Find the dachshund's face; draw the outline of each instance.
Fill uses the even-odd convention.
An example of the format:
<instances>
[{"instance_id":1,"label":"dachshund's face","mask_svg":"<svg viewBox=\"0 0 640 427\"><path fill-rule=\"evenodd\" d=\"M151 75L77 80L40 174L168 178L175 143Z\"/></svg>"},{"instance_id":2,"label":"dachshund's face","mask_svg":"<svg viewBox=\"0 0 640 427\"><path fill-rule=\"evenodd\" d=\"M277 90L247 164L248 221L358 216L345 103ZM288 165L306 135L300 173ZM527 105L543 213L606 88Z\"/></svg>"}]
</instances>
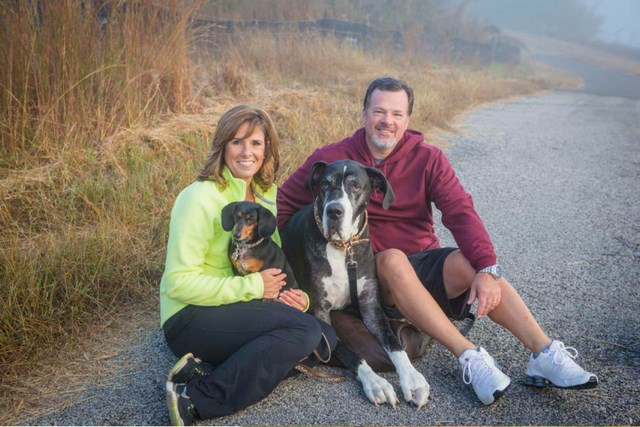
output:
<instances>
[{"instance_id":1,"label":"dachshund's face","mask_svg":"<svg viewBox=\"0 0 640 427\"><path fill-rule=\"evenodd\" d=\"M241 241L253 241L256 237L258 222L258 215L256 209L249 209L245 210L237 209L234 215L235 230L233 234L234 240Z\"/></svg>"},{"instance_id":2,"label":"dachshund's face","mask_svg":"<svg viewBox=\"0 0 640 427\"><path fill-rule=\"evenodd\" d=\"M222 211L222 226L225 231L231 231L233 228L233 240L247 243L263 238L269 237L275 232L276 226L276 218L270 211L257 203L244 201L242 202L233 202L224 207Z\"/></svg>"}]
</instances>

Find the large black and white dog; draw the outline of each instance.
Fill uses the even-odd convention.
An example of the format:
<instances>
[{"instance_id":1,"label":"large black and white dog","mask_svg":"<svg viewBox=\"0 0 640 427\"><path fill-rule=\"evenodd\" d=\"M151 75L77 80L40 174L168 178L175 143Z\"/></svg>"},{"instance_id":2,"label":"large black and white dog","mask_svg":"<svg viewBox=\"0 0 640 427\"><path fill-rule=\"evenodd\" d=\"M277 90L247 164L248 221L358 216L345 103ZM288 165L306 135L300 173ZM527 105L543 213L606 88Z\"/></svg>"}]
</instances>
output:
<instances>
[{"instance_id":1,"label":"large black and white dog","mask_svg":"<svg viewBox=\"0 0 640 427\"><path fill-rule=\"evenodd\" d=\"M390 326L380 304L374 259L370 243L366 208L373 190L377 188L384 192L383 206L386 210L394 198L393 191L382 172L350 160L342 160L331 163L315 162L306 183L308 188L316 197L314 202L301 210L292 217L281 232L283 247L300 287L310 295L311 302L310 313L330 324L330 311L342 309L352 304L359 308L364 323L385 349L397 371L405 400L421 407L427 402L429 395L429 386L423 375L414 368ZM366 396L374 404L388 403L394 407L398 401L395 391L389 382L376 374L366 362L343 344L339 342L334 355L357 376L363 385ZM350 291L350 275L354 291Z\"/></svg>"}]
</instances>

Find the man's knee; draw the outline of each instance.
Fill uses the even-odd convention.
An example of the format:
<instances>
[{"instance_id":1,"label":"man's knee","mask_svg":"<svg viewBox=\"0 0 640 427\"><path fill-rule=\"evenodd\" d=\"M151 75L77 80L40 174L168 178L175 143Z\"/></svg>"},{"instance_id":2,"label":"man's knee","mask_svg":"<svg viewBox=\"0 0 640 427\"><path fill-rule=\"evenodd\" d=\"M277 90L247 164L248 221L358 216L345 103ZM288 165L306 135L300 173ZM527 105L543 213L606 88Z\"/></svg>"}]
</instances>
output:
<instances>
[{"instance_id":1,"label":"man's knee","mask_svg":"<svg viewBox=\"0 0 640 427\"><path fill-rule=\"evenodd\" d=\"M407 257L402 251L395 249L388 249L379 253L375 256L376 268L378 276L385 278L400 275L407 271L407 267L412 269Z\"/></svg>"},{"instance_id":2,"label":"man's knee","mask_svg":"<svg viewBox=\"0 0 640 427\"><path fill-rule=\"evenodd\" d=\"M375 259L376 261L376 268L380 294L382 301L386 304L392 305L395 304L395 294L404 292L407 288L417 283L419 284L413 268L406 255L402 251L395 249L388 249L377 254Z\"/></svg>"}]
</instances>

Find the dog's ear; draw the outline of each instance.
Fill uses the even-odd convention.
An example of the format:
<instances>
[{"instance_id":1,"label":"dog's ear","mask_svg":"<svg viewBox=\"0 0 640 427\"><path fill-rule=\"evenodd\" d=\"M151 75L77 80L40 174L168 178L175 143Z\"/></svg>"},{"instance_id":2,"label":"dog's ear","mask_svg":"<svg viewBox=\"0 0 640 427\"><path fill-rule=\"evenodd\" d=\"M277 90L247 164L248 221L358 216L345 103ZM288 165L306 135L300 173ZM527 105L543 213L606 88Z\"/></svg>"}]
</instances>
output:
<instances>
[{"instance_id":1,"label":"dog's ear","mask_svg":"<svg viewBox=\"0 0 640 427\"><path fill-rule=\"evenodd\" d=\"M377 188L381 190L384 195L382 203L383 210L384 208L386 211L395 198L392 188L390 184L383 173L379 169L371 168L367 167L366 170L373 188Z\"/></svg>"},{"instance_id":2,"label":"dog's ear","mask_svg":"<svg viewBox=\"0 0 640 427\"><path fill-rule=\"evenodd\" d=\"M261 205L258 212L259 217L258 226L258 234L262 237L266 238L271 236L275 231L277 226L277 222L276 218L271 211Z\"/></svg>"},{"instance_id":3,"label":"dog's ear","mask_svg":"<svg viewBox=\"0 0 640 427\"><path fill-rule=\"evenodd\" d=\"M235 224L234 216L235 212L235 209L239 202L231 202L225 206L222 210L221 214L221 218L222 228L226 231L231 231Z\"/></svg>"},{"instance_id":4,"label":"dog's ear","mask_svg":"<svg viewBox=\"0 0 640 427\"><path fill-rule=\"evenodd\" d=\"M327 163L323 161L318 161L313 164L308 177L306 181L306 187L312 194L315 198L319 192L317 190L318 182L324 171L327 165Z\"/></svg>"}]
</instances>

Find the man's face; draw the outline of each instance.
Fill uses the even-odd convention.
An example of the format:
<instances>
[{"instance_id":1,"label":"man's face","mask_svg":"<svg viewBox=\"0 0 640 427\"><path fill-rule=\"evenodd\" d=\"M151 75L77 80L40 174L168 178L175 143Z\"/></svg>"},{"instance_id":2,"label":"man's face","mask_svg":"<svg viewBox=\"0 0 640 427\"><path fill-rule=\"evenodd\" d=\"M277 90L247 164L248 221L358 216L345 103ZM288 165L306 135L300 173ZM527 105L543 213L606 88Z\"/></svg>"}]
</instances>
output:
<instances>
[{"instance_id":1,"label":"man's face","mask_svg":"<svg viewBox=\"0 0 640 427\"><path fill-rule=\"evenodd\" d=\"M377 89L372 92L369 104L367 108L363 113L363 125L365 129L367 144L375 157L382 158L386 157L393 149L397 143L402 137L409 124L408 103L409 105L408 97L405 91L381 91Z\"/></svg>"}]
</instances>

